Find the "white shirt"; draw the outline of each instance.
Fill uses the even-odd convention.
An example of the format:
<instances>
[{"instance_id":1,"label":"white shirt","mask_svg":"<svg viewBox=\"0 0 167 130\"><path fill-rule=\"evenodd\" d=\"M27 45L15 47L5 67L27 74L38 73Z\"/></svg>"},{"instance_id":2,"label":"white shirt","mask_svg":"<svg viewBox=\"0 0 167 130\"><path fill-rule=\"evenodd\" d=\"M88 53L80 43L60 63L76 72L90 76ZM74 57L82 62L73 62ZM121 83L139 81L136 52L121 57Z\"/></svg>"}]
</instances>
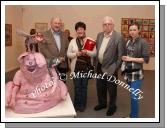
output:
<instances>
[{"instance_id":1,"label":"white shirt","mask_svg":"<svg viewBox=\"0 0 167 130\"><path fill-rule=\"evenodd\" d=\"M101 63L102 65L103 61L103 56L107 46L111 37L112 33L112 32L108 35L104 34L104 37L101 45L99 50L98 57L99 63Z\"/></svg>"}]
</instances>

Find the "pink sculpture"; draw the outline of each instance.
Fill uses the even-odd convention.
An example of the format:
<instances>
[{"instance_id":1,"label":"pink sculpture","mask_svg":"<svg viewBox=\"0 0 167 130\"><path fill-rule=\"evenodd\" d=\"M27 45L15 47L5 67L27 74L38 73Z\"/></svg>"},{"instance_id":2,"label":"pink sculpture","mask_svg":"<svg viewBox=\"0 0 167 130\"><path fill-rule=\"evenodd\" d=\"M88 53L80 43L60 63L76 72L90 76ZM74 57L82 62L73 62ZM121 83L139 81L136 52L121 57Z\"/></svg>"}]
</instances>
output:
<instances>
[{"instance_id":1,"label":"pink sculpture","mask_svg":"<svg viewBox=\"0 0 167 130\"><path fill-rule=\"evenodd\" d=\"M53 107L66 98L67 92L67 88L65 84L60 80L59 79L57 74L54 68L51 68L48 70L45 58L44 57L41 53L31 52L25 52L19 56L18 60L20 64L20 70L17 71L14 77L13 81L8 82L5 87L5 99L6 107L11 108L14 112L19 113L29 114L30 113L36 113L44 111L49 109Z\"/></svg>"}]
</instances>

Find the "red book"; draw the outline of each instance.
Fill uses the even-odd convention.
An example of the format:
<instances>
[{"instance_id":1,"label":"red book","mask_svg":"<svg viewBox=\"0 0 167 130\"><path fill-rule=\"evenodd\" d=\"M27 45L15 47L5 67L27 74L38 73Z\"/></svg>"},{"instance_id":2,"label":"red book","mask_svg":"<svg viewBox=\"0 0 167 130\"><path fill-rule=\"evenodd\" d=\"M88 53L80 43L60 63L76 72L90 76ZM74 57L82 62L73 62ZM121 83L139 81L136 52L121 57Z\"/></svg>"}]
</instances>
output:
<instances>
[{"instance_id":1,"label":"red book","mask_svg":"<svg viewBox=\"0 0 167 130\"><path fill-rule=\"evenodd\" d=\"M96 41L90 38L87 38L85 43L83 47L83 49L91 51L93 50L96 44Z\"/></svg>"}]
</instances>

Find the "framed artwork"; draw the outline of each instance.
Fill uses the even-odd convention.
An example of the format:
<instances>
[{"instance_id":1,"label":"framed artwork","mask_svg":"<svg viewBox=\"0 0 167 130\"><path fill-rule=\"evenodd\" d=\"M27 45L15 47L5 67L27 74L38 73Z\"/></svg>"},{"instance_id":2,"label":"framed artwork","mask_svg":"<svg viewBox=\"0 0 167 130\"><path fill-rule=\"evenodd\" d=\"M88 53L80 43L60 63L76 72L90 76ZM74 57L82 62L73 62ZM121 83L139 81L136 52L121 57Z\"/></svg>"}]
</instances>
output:
<instances>
[{"instance_id":1,"label":"framed artwork","mask_svg":"<svg viewBox=\"0 0 167 130\"><path fill-rule=\"evenodd\" d=\"M124 33L125 37L129 37L129 33L125 33L125 35Z\"/></svg>"},{"instance_id":2,"label":"framed artwork","mask_svg":"<svg viewBox=\"0 0 167 130\"><path fill-rule=\"evenodd\" d=\"M149 38L155 38L155 33L153 32L149 32Z\"/></svg>"},{"instance_id":3,"label":"framed artwork","mask_svg":"<svg viewBox=\"0 0 167 130\"><path fill-rule=\"evenodd\" d=\"M139 28L140 32L139 33L140 37L144 38L152 49L148 50L150 51L150 56L154 56L155 55L154 50L155 52L155 43L154 45L155 37L155 19L151 19L135 18L122 18L121 25L121 33L126 41L129 39L129 30L128 30L131 23L136 22L139 24Z\"/></svg>"},{"instance_id":4,"label":"framed artwork","mask_svg":"<svg viewBox=\"0 0 167 130\"><path fill-rule=\"evenodd\" d=\"M155 39L153 38L149 38L151 39L147 39L148 47L149 45L150 56L154 56L155 54Z\"/></svg>"},{"instance_id":5,"label":"framed artwork","mask_svg":"<svg viewBox=\"0 0 167 130\"><path fill-rule=\"evenodd\" d=\"M122 25L122 29L121 27L122 31L128 31L128 25Z\"/></svg>"},{"instance_id":6,"label":"framed artwork","mask_svg":"<svg viewBox=\"0 0 167 130\"><path fill-rule=\"evenodd\" d=\"M135 19L131 18L130 20L129 18L129 25L131 25L134 21L135 23Z\"/></svg>"},{"instance_id":7,"label":"framed artwork","mask_svg":"<svg viewBox=\"0 0 167 130\"><path fill-rule=\"evenodd\" d=\"M122 20L122 24L127 25L128 25L128 18L123 18Z\"/></svg>"},{"instance_id":8,"label":"framed artwork","mask_svg":"<svg viewBox=\"0 0 167 130\"><path fill-rule=\"evenodd\" d=\"M149 23L149 19L143 19L143 25L148 25Z\"/></svg>"},{"instance_id":9,"label":"framed artwork","mask_svg":"<svg viewBox=\"0 0 167 130\"><path fill-rule=\"evenodd\" d=\"M136 19L136 22L140 25L138 26L142 26L143 21L141 20L143 19Z\"/></svg>"},{"instance_id":10,"label":"framed artwork","mask_svg":"<svg viewBox=\"0 0 167 130\"><path fill-rule=\"evenodd\" d=\"M142 32L141 35L143 38L148 38L148 32Z\"/></svg>"},{"instance_id":11,"label":"framed artwork","mask_svg":"<svg viewBox=\"0 0 167 130\"><path fill-rule=\"evenodd\" d=\"M37 32L44 32L48 30L48 23L35 23L35 28Z\"/></svg>"},{"instance_id":12,"label":"framed artwork","mask_svg":"<svg viewBox=\"0 0 167 130\"><path fill-rule=\"evenodd\" d=\"M5 24L5 46L12 46L12 24Z\"/></svg>"},{"instance_id":13,"label":"framed artwork","mask_svg":"<svg viewBox=\"0 0 167 130\"><path fill-rule=\"evenodd\" d=\"M155 26L153 25L154 26L149 26L149 31L155 31Z\"/></svg>"},{"instance_id":14,"label":"framed artwork","mask_svg":"<svg viewBox=\"0 0 167 130\"><path fill-rule=\"evenodd\" d=\"M154 19L150 19L149 22L149 24L154 25L155 25L155 20Z\"/></svg>"},{"instance_id":15,"label":"framed artwork","mask_svg":"<svg viewBox=\"0 0 167 130\"><path fill-rule=\"evenodd\" d=\"M142 31L148 31L149 29L148 30L148 25L144 25L143 27L142 25Z\"/></svg>"}]
</instances>

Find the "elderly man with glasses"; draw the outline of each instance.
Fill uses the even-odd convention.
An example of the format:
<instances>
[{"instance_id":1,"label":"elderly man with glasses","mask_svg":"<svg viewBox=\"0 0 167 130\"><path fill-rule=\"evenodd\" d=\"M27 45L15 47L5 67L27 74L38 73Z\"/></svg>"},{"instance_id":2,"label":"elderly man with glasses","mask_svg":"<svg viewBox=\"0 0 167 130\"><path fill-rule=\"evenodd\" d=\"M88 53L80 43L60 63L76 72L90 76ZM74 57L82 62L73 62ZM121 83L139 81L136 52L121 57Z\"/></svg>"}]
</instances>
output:
<instances>
[{"instance_id":1,"label":"elderly man with glasses","mask_svg":"<svg viewBox=\"0 0 167 130\"><path fill-rule=\"evenodd\" d=\"M116 112L117 106L116 107L117 91L117 85L113 82L109 81L109 77L113 76L117 79L118 75L117 77L118 70L121 64L121 58L124 53L125 47L125 42L123 38L120 33L116 32L114 29L114 21L112 17L106 16L103 20L103 32L98 33L96 41L97 52L96 63L96 70L97 74L102 74L106 73L104 78L102 79L97 79L96 84L97 89L98 105L93 109L96 111L103 109L107 107L107 89L109 93L109 102L108 109L106 113L107 116L111 116L112 115Z\"/></svg>"}]
</instances>

